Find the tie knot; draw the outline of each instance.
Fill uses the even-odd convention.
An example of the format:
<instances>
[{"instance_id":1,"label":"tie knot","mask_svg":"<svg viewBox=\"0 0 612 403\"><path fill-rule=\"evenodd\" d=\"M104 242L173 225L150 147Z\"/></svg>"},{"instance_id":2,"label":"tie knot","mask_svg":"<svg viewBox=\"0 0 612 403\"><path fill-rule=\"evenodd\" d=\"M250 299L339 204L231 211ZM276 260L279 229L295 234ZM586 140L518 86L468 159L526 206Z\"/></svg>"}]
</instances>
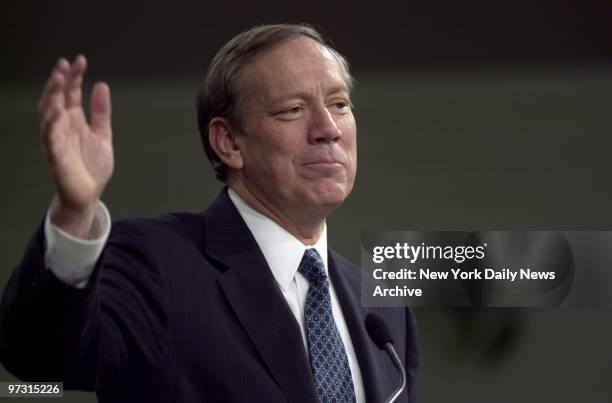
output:
<instances>
[{"instance_id":1,"label":"tie knot","mask_svg":"<svg viewBox=\"0 0 612 403\"><path fill-rule=\"evenodd\" d=\"M310 283L322 280L326 278L326 275L324 265L322 259L316 250L317 249L311 248L313 249L306 249L303 256L298 269L299 272L306 277L306 278Z\"/></svg>"}]
</instances>

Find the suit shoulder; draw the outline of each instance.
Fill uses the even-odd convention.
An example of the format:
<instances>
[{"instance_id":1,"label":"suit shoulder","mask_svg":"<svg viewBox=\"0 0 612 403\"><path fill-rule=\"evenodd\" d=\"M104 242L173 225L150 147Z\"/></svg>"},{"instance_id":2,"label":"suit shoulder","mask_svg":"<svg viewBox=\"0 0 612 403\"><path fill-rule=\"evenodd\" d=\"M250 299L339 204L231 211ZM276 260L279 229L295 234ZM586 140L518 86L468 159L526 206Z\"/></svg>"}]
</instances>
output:
<instances>
[{"instance_id":1,"label":"suit shoulder","mask_svg":"<svg viewBox=\"0 0 612 403\"><path fill-rule=\"evenodd\" d=\"M360 299L362 290L361 283L365 273L361 267L351 261L333 250L329 249L328 263L330 264L330 269L333 267L351 286L351 287L357 294Z\"/></svg>"},{"instance_id":2,"label":"suit shoulder","mask_svg":"<svg viewBox=\"0 0 612 403\"><path fill-rule=\"evenodd\" d=\"M353 270L360 271L360 267L334 250L330 249L329 250L330 256L334 259L336 263Z\"/></svg>"},{"instance_id":3,"label":"suit shoulder","mask_svg":"<svg viewBox=\"0 0 612 403\"><path fill-rule=\"evenodd\" d=\"M202 214L191 213L187 212L171 212L155 217L133 218L126 218L113 221L111 229L111 239L120 238L127 236L139 236L151 239L156 239L163 240L169 238L177 238L192 242L198 239L202 239L204 228L204 219Z\"/></svg>"}]
</instances>

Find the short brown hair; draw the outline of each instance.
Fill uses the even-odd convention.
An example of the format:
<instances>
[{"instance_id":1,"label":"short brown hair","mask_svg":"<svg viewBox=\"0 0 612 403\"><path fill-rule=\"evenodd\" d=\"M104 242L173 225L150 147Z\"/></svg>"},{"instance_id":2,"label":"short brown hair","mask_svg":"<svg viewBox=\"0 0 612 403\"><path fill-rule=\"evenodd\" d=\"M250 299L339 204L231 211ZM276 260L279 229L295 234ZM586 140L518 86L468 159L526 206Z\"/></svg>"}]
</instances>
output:
<instances>
[{"instance_id":1,"label":"short brown hair","mask_svg":"<svg viewBox=\"0 0 612 403\"><path fill-rule=\"evenodd\" d=\"M240 72L251 61L254 56L263 51L288 40L303 36L313 39L328 49L334 56L344 71L346 85L351 90L353 82L346 59L331 46L330 42L312 27L306 24L278 24L257 26L239 34L226 43L215 55L199 88L196 102L198 126L205 153L211 163L218 179L225 182L227 175L227 167L220 159L212 148L209 139L209 121L215 117L222 117L241 130L244 128L243 97L240 86Z\"/></svg>"}]
</instances>

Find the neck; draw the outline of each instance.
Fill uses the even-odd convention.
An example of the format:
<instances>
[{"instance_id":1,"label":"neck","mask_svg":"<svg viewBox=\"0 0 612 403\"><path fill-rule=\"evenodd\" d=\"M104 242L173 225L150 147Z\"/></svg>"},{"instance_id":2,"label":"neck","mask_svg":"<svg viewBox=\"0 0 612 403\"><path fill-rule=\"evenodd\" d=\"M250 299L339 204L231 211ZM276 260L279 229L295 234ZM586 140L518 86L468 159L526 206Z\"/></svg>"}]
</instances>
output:
<instances>
[{"instance_id":1,"label":"neck","mask_svg":"<svg viewBox=\"0 0 612 403\"><path fill-rule=\"evenodd\" d=\"M319 239L324 228L327 215L315 209L309 209L299 208L293 209L289 207L282 208L262 195L247 186L241 181L229 181L230 187L253 209L275 222L294 236L305 245L310 246L315 244Z\"/></svg>"}]
</instances>

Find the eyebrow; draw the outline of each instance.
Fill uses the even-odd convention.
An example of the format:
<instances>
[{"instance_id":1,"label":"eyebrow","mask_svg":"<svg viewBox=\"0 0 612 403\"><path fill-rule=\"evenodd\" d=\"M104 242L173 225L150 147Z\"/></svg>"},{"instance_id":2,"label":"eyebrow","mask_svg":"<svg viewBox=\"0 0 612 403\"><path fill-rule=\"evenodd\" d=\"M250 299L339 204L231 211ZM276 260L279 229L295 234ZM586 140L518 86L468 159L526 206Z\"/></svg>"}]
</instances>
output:
<instances>
[{"instance_id":1,"label":"eyebrow","mask_svg":"<svg viewBox=\"0 0 612 403\"><path fill-rule=\"evenodd\" d=\"M312 98L311 94L307 92L298 91L296 92L270 99L270 102L275 104L280 103L286 100L296 98L301 98L305 99ZM338 85L331 88L326 92L325 96L328 96L339 93L345 93L350 96L350 92L346 86L347 85Z\"/></svg>"}]
</instances>

